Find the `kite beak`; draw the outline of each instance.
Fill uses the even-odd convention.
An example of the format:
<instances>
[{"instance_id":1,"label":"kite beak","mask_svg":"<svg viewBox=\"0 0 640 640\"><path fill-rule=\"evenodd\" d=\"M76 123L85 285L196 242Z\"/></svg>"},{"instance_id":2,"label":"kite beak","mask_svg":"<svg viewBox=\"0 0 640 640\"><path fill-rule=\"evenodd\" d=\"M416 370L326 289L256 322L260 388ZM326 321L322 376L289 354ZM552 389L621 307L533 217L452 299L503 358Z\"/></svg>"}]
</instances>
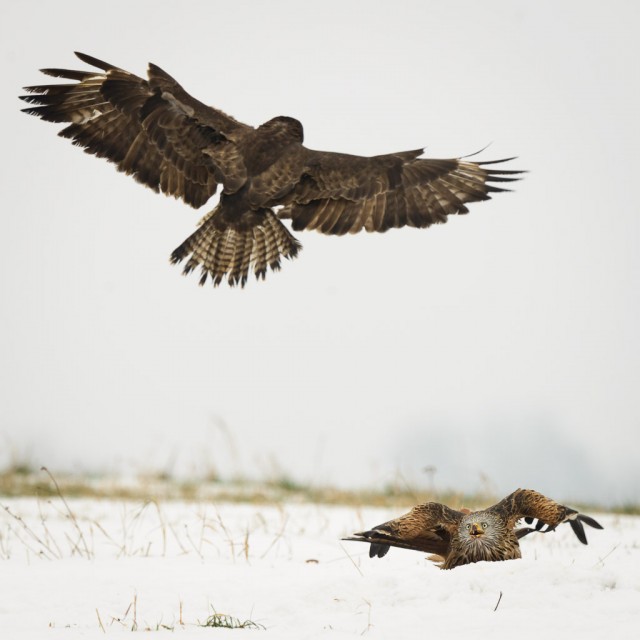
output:
<instances>
[{"instance_id":1,"label":"kite beak","mask_svg":"<svg viewBox=\"0 0 640 640\"><path fill-rule=\"evenodd\" d=\"M483 530L477 523L473 523L470 530L470 535L475 538L479 537L479 536L483 535L484 531Z\"/></svg>"}]
</instances>

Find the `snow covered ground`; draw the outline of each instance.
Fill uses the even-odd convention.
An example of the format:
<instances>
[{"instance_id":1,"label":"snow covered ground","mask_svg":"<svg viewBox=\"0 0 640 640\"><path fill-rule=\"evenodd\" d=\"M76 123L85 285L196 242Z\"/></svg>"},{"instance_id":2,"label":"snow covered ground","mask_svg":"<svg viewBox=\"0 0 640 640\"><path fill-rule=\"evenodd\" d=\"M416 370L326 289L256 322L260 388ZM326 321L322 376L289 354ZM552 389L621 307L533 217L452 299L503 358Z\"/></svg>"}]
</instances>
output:
<instances>
[{"instance_id":1,"label":"snow covered ground","mask_svg":"<svg viewBox=\"0 0 640 640\"><path fill-rule=\"evenodd\" d=\"M523 560L498 563L478 563L443 572L418 553L394 549L383 560L367 558L368 546L339 541L341 537L399 515L398 510L291 504L277 506L175 502L147 503L98 500L69 500L70 512L59 499L3 498L0 502L0 626L1 638L99 638L137 631L193 637L350 638L492 638L577 638L636 637L640 617L640 517L594 514L605 527L604 531L588 530L589 546L580 545L567 525L554 533L530 535L522 541ZM264 630L227 630L200 626L214 611L262 625Z\"/></svg>"}]
</instances>

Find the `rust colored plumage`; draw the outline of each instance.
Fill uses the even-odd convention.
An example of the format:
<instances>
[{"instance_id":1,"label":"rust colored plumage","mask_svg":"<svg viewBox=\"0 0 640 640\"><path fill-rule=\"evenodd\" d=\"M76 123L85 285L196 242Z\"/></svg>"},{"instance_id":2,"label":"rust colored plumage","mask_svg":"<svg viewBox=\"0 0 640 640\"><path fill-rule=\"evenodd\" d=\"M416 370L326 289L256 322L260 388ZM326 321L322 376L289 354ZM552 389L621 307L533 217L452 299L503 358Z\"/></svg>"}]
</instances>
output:
<instances>
[{"instance_id":1,"label":"rust colored plumage","mask_svg":"<svg viewBox=\"0 0 640 640\"><path fill-rule=\"evenodd\" d=\"M45 74L74 82L26 87L29 94L21 98L33 105L23 111L53 122L69 123L60 133L87 152L106 159L150 189L181 199L195 209L204 205L222 185L219 204L203 218L197 230L171 253L171 263L185 261L184 274L201 267L200 285L211 279L216 286L226 278L229 284L243 286L252 270L258 279L265 277L267 269L278 270L281 258L294 258L302 247L280 220L290 219L293 230L313 229L325 234L340 235L362 231L379 232L406 226L421 228L446 221L449 215L468 213L467 203L490 199L492 193L507 190L497 185L518 179L519 171L494 168L510 159L476 163L462 159L423 159L422 149L371 157L310 150L303 145L303 126L293 118L278 116L255 129L191 97L172 77L152 63L146 80L88 55L77 53L78 58L98 70L42 69Z\"/></svg>"},{"instance_id":2,"label":"rust colored plumage","mask_svg":"<svg viewBox=\"0 0 640 640\"><path fill-rule=\"evenodd\" d=\"M358 533L343 539L370 543L370 557L384 557L391 546L434 554L443 569L451 569L461 565L482 561L498 561L521 558L521 554L518 540L534 531L552 531L561 523L568 522L581 543L587 544L583 523L601 530L601 525L592 518L560 504L533 490L519 489L496 504L482 511L471 512L466 509L458 511L438 503L428 503L416 506L407 514L366 531ZM529 524L537 520L536 528L516 526L522 518Z\"/></svg>"}]
</instances>

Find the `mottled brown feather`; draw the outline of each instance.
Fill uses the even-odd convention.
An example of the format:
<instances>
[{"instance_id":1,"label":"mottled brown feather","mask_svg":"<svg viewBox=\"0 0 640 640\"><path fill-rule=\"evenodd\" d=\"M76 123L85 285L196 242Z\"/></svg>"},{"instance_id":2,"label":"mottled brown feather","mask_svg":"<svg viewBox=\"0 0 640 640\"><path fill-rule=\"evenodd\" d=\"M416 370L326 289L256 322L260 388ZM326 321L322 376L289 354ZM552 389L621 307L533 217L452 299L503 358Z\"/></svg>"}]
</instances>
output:
<instances>
[{"instance_id":1,"label":"mottled brown feather","mask_svg":"<svg viewBox=\"0 0 640 640\"><path fill-rule=\"evenodd\" d=\"M46 75L74 82L26 87L27 112L48 121L68 124L60 133L85 151L114 163L118 169L152 189L177 198L196 208L205 204L222 184L222 194L218 206L203 219L201 226L170 256L173 263L186 258L185 273L201 266L201 284L208 280L243 286L252 267L257 278L264 278L267 268L279 269L281 257L294 257L301 247L280 221L290 219L293 230L314 229L324 234L343 235L361 231L376 232L407 226L422 228L446 221L449 215L468 213L467 203L489 199L493 193L505 190L499 184L517 180L521 171L496 169L495 165L505 161L473 162L463 159L423 159L421 149L369 157L311 150L303 146L303 126L293 118L278 116L255 128L193 98L170 74L150 63L146 80L87 54L75 54L94 69L85 71L51 68L42 70Z\"/></svg>"},{"instance_id":2,"label":"mottled brown feather","mask_svg":"<svg viewBox=\"0 0 640 640\"><path fill-rule=\"evenodd\" d=\"M438 503L428 503L414 507L410 512L367 531L357 533L344 539L371 543L370 556L383 557L391 546L436 554L442 558L442 568L449 569L465 564L481 561L498 561L521 558L519 539L540 528L515 528L521 518L536 519L547 525L547 532L568 521L580 542L587 543L582 523L595 528L603 528L595 520L548 498L535 491L518 489L495 505L481 511L474 512L464 509L457 511Z\"/></svg>"}]
</instances>

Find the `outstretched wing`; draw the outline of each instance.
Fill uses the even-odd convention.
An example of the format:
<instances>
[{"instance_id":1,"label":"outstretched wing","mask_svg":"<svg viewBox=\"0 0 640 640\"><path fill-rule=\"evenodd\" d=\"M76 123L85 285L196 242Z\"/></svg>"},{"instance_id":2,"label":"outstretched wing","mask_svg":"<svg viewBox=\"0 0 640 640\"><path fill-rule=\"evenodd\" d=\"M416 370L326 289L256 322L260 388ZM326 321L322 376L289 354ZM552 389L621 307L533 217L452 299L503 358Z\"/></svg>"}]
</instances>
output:
<instances>
[{"instance_id":1,"label":"outstretched wing","mask_svg":"<svg viewBox=\"0 0 640 640\"><path fill-rule=\"evenodd\" d=\"M599 529L604 529L596 520L558 503L533 490L518 489L489 509L501 515L512 529L522 517L530 524L534 519L538 520L535 530L540 531L544 525L548 525L545 532L551 531L564 522L569 522L574 533L583 544L588 544L583 524ZM518 538L535 531L528 527Z\"/></svg>"},{"instance_id":2,"label":"outstretched wing","mask_svg":"<svg viewBox=\"0 0 640 640\"><path fill-rule=\"evenodd\" d=\"M446 222L448 215L468 213L467 203L490 199L492 193L508 190L493 183L506 183L519 179L520 171L495 168L492 166L512 159L483 162L472 162L462 159L421 159L422 149L372 157L364 157L308 150L308 161L300 182L284 201L285 206L280 212L281 218L291 218L293 230L314 229L326 234L341 235L365 230L380 232L404 226L423 228L433 224Z\"/></svg>"},{"instance_id":3,"label":"outstretched wing","mask_svg":"<svg viewBox=\"0 0 640 640\"><path fill-rule=\"evenodd\" d=\"M465 514L438 503L426 503L415 507L408 513L400 517L377 526L370 530L357 533L343 540L367 542L371 543L369 557L384 557L391 546L420 551L439 555L445 558L449 551L451 538Z\"/></svg>"},{"instance_id":4,"label":"outstretched wing","mask_svg":"<svg viewBox=\"0 0 640 640\"><path fill-rule=\"evenodd\" d=\"M42 69L46 75L77 81L73 83L24 87L30 94L20 97L35 106L23 110L48 121L72 123L59 133L90 153L115 163L119 169L152 189L180 198L193 207L200 207L215 193L218 183L223 183L226 191L233 192L245 182L246 174L235 140L250 128L220 111L205 105L193 98L170 76L157 66L149 64L148 81L86 54L76 53L79 58L100 71L79 71L60 69Z\"/></svg>"}]
</instances>

